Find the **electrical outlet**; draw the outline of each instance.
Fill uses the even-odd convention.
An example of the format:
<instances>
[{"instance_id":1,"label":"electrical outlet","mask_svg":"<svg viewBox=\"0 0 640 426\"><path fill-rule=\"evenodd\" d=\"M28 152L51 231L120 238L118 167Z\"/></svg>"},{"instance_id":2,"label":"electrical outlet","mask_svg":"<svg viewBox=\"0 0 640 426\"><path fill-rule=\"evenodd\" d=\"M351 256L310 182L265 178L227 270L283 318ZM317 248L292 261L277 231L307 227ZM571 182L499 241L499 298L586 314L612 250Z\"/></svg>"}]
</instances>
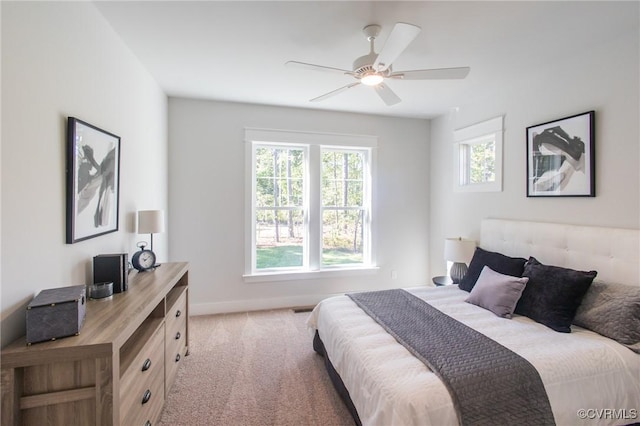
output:
<instances>
[{"instance_id":1,"label":"electrical outlet","mask_svg":"<svg viewBox=\"0 0 640 426\"><path fill-rule=\"evenodd\" d=\"M396 270L392 270L391 272L391 276L392 280L396 280L398 276L397 272Z\"/></svg>"}]
</instances>

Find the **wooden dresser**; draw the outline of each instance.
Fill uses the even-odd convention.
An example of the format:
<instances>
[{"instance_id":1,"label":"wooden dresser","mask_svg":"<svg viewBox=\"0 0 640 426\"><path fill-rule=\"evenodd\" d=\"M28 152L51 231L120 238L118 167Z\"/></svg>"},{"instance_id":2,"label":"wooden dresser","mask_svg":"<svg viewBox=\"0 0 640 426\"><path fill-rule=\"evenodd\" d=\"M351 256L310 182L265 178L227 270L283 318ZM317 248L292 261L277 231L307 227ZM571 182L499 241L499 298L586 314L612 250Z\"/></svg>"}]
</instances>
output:
<instances>
[{"instance_id":1,"label":"wooden dresser","mask_svg":"<svg viewBox=\"0 0 640 426\"><path fill-rule=\"evenodd\" d=\"M149 426L156 423L182 360L188 354L188 263L164 263L152 272L132 272L129 277L129 290L106 299L87 301L85 322L78 336L27 346L24 337L3 348L1 356L1 425L129 425Z\"/></svg>"}]
</instances>

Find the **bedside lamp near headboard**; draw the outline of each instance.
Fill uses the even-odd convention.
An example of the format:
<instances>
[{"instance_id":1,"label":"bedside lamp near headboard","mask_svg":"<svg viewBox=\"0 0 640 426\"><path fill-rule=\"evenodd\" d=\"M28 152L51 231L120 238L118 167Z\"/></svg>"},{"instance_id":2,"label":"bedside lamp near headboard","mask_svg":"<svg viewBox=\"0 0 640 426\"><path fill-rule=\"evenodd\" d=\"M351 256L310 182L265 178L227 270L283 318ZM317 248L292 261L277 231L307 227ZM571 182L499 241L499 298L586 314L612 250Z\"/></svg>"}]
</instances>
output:
<instances>
[{"instance_id":1,"label":"bedside lamp near headboard","mask_svg":"<svg viewBox=\"0 0 640 426\"><path fill-rule=\"evenodd\" d=\"M450 275L454 284L458 284L468 270L467 264L472 260L476 245L475 241L458 238L446 238L445 243L444 256L445 260L453 262L450 272Z\"/></svg>"}]
</instances>

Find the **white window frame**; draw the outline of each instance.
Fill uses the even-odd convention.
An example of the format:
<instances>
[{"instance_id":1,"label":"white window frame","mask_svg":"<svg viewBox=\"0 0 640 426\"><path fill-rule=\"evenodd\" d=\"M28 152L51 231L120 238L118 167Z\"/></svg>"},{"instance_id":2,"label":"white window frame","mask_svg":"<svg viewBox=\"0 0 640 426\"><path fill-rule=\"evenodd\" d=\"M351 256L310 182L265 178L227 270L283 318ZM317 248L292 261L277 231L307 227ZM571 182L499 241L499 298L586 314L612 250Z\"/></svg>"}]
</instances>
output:
<instances>
[{"instance_id":1,"label":"white window frame","mask_svg":"<svg viewBox=\"0 0 640 426\"><path fill-rule=\"evenodd\" d=\"M352 207L346 209L353 210L362 210L364 214L362 226L363 232L363 259L362 266L372 266L371 249L371 209L372 205L371 198L372 191L370 186L372 179L372 175L371 171L372 167L372 149L367 147L358 147L330 146L324 145L319 148L329 151L340 152L358 153L363 155L363 198L362 207L358 209ZM321 204L321 190L319 187L318 194L320 218L322 218L326 210L342 210L344 207L326 207ZM321 263L323 245L322 236L323 232L322 227L322 220L319 220L320 230L320 250L319 259ZM344 269L345 266L335 265L337 266L325 266L319 265L322 270L339 269ZM318 162L321 168L321 161ZM350 265L349 268L355 265Z\"/></svg>"},{"instance_id":2,"label":"white window frame","mask_svg":"<svg viewBox=\"0 0 640 426\"><path fill-rule=\"evenodd\" d=\"M502 186L503 116L495 118L460 129L455 130L453 136L454 141L453 148L454 192L502 192ZM468 154L470 146L474 144L485 143L492 140L495 142L495 180L490 182L474 183L470 183L468 177L469 173L470 163Z\"/></svg>"},{"instance_id":3,"label":"white window frame","mask_svg":"<svg viewBox=\"0 0 640 426\"><path fill-rule=\"evenodd\" d=\"M377 137L373 136L306 132L250 128L245 128L245 147L245 271L243 275L245 282L277 281L319 278L329 276L349 276L354 274L373 273L378 269L375 263L375 241L373 204L373 196L375 185L375 153L377 145ZM306 150L305 159L305 170L306 174L305 187L304 220L306 229L303 266L292 268L256 269L255 246L256 242L255 219L255 147L265 145L284 148L302 148ZM365 190L367 206L366 228L367 242L363 248L364 255L362 264L338 266L321 266L322 242L321 169L321 148L355 151L368 153L365 168L370 186Z\"/></svg>"},{"instance_id":4,"label":"white window frame","mask_svg":"<svg viewBox=\"0 0 640 426\"><path fill-rule=\"evenodd\" d=\"M255 166L256 152L257 148L266 147L281 149L293 149L302 150L304 157L304 162L303 167L305 176L309 175L309 147L301 144L287 144L268 142L259 142L255 141L251 145L251 218L252 246L250 256L252 273L257 272L256 263L257 265L256 253L254 249L256 241L256 213L258 208L255 204L256 178L256 170ZM305 253L302 266L286 268L286 270L294 271L307 269L309 264L308 248L309 238L308 231L309 213L309 185L306 178L303 182L303 192L304 196L303 205L301 206L303 219L303 228L305 231L303 235L303 253ZM274 268L270 269L262 269L263 272L271 273L285 270L285 268ZM275 209L282 210L288 210L292 208L279 206ZM275 208L268 208L272 210Z\"/></svg>"}]
</instances>

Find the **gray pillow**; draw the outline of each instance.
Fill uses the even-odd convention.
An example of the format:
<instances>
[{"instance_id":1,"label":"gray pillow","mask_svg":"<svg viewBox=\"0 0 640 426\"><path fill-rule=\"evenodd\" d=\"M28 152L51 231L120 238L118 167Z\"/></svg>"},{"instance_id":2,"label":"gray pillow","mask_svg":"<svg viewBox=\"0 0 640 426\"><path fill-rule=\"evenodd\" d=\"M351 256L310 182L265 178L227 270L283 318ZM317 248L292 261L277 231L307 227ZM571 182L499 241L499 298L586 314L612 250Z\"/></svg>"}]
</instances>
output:
<instances>
[{"instance_id":1,"label":"gray pillow","mask_svg":"<svg viewBox=\"0 0 640 426\"><path fill-rule=\"evenodd\" d=\"M511 318L517 303L529 279L507 275L496 272L487 266L484 266L468 298L464 301L482 307L491 311L498 316L505 318Z\"/></svg>"},{"instance_id":2,"label":"gray pillow","mask_svg":"<svg viewBox=\"0 0 640 426\"><path fill-rule=\"evenodd\" d=\"M573 322L576 325L590 330L612 339L628 347L633 351L640 354L640 287L620 284L609 284L598 281L594 281L581 302Z\"/></svg>"}]
</instances>

